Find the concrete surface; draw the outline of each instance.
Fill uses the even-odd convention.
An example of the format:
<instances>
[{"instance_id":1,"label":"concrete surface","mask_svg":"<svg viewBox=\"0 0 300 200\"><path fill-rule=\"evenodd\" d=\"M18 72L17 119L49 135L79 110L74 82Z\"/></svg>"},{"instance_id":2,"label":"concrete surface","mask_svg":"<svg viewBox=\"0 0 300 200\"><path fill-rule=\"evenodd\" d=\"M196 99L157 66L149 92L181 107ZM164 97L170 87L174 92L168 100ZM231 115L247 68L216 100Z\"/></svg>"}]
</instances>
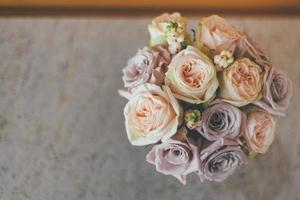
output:
<instances>
[{"instance_id":1,"label":"concrete surface","mask_svg":"<svg viewBox=\"0 0 300 200\"><path fill-rule=\"evenodd\" d=\"M278 135L271 149L264 155L250 162L248 166L238 171L223 183L200 182L196 176L189 176L187 186L182 186L175 178L157 173L151 165L144 161L148 148L130 146L126 136L122 112L126 100L118 96L117 89L122 87L121 70L131 56L135 54L137 48L145 46L147 34L146 26L151 19L57 18L0 18L0 200L7 200L111 200L183 200L231 200L235 199L240 200L300 200L300 117L300 93L298 88L300 84L300 18L260 18L234 18L233 22L247 31L266 48L274 63L288 72L294 83L294 95L287 117L279 120L277 131Z\"/></svg>"}]
</instances>

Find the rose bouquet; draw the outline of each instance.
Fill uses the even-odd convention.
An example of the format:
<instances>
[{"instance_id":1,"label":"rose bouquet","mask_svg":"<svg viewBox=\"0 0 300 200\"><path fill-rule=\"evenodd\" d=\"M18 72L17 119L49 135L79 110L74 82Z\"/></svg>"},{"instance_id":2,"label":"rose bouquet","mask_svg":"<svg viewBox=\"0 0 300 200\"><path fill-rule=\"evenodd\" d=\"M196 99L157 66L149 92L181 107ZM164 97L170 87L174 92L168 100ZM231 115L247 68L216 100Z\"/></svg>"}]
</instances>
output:
<instances>
[{"instance_id":1,"label":"rose bouquet","mask_svg":"<svg viewBox=\"0 0 300 200\"><path fill-rule=\"evenodd\" d=\"M123 79L126 90L119 90L120 94L128 99L124 111L126 131L129 140L132 145L154 145L146 157L147 161L155 166L156 170L166 175L172 175L184 184L186 183L186 176L191 173L196 173L201 180L222 181L230 175L239 167L247 163L247 159L266 152L272 143L275 135L276 116L284 116L290 100L292 89L292 85L285 72L274 67L264 53L250 38L247 34L235 28L224 19L216 15L201 19L195 31L188 32L187 27L187 20L178 13L164 14L154 19L148 27L150 38L148 45L138 50L137 54L129 60L127 65L123 70Z\"/></svg>"}]
</instances>

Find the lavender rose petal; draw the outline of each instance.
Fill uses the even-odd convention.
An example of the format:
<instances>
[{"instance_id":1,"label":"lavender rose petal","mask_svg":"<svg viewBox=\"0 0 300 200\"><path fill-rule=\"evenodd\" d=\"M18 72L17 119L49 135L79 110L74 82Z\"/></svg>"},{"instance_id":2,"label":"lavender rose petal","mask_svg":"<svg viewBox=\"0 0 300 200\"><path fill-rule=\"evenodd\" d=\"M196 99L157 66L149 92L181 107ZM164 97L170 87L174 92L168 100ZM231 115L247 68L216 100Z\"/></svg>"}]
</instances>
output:
<instances>
[{"instance_id":1,"label":"lavender rose petal","mask_svg":"<svg viewBox=\"0 0 300 200\"><path fill-rule=\"evenodd\" d=\"M189 173L197 171L199 169L199 165L198 148L192 144L186 142L170 139L164 143L159 144L154 146L151 151L147 154L146 159L148 163L155 165L157 171L163 174L167 175L171 175L177 178L181 183L186 184L186 177Z\"/></svg>"},{"instance_id":2,"label":"lavender rose petal","mask_svg":"<svg viewBox=\"0 0 300 200\"><path fill-rule=\"evenodd\" d=\"M242 130L245 117L244 113L240 109L228 103L219 100L215 100L217 101L212 102L208 108L204 112L202 116L202 120L201 125L195 128L200 134L208 140L213 141L222 138L234 139L238 137Z\"/></svg>"},{"instance_id":3,"label":"lavender rose petal","mask_svg":"<svg viewBox=\"0 0 300 200\"><path fill-rule=\"evenodd\" d=\"M268 68L270 66L270 62L268 58L261 49L262 48L259 48L258 44L254 43L254 42L248 35L244 34L243 35L239 40L237 43L237 48L235 54L236 57L240 57L247 53L254 59L256 63L258 63L264 70L264 68Z\"/></svg>"},{"instance_id":4,"label":"lavender rose petal","mask_svg":"<svg viewBox=\"0 0 300 200\"><path fill-rule=\"evenodd\" d=\"M152 48L146 47L139 49L136 55L129 60L127 66L123 70L123 78L124 86L130 90L144 83L151 83L159 85L163 83L165 75L166 69L171 60L171 55L164 47L159 45Z\"/></svg>"},{"instance_id":5,"label":"lavender rose petal","mask_svg":"<svg viewBox=\"0 0 300 200\"><path fill-rule=\"evenodd\" d=\"M200 170L199 175L201 179L207 179L207 180L220 182L224 180L229 176L240 166L247 163L247 160L245 155L238 143L236 141L230 140L219 139L217 140L201 151L200 156Z\"/></svg>"},{"instance_id":6,"label":"lavender rose petal","mask_svg":"<svg viewBox=\"0 0 300 200\"><path fill-rule=\"evenodd\" d=\"M271 114L281 116L285 116L285 112L288 106L289 106L290 100L292 96L292 83L285 72L277 69L277 68L272 67L267 72L264 77L263 95L262 99L256 102L254 102L254 104L262 108Z\"/></svg>"}]
</instances>

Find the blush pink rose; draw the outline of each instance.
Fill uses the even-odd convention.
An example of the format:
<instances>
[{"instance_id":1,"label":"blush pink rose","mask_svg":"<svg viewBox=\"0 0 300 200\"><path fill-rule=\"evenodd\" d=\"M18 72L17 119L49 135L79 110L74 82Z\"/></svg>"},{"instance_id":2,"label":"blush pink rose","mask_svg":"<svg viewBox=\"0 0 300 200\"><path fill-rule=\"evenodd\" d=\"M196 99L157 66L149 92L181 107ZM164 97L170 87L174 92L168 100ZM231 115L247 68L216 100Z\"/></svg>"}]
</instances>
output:
<instances>
[{"instance_id":1,"label":"blush pink rose","mask_svg":"<svg viewBox=\"0 0 300 200\"><path fill-rule=\"evenodd\" d=\"M143 84L135 89L133 94L129 95L129 100L124 109L124 113L125 119L126 130L128 138L132 145L146 145L155 143L161 140L164 141L168 139L176 133L178 125L180 125L181 121L182 112L180 107L177 101L172 94L169 88L163 85L163 91L160 87L153 84Z\"/></svg>"},{"instance_id":2,"label":"blush pink rose","mask_svg":"<svg viewBox=\"0 0 300 200\"><path fill-rule=\"evenodd\" d=\"M202 21L199 25L197 31L198 39L202 43L209 48L217 51L220 52L223 50L229 51L233 51L236 47L238 39L243 35L228 22L224 19L216 15L212 15L212 16L205 18L204 17Z\"/></svg>"},{"instance_id":3,"label":"blush pink rose","mask_svg":"<svg viewBox=\"0 0 300 200\"><path fill-rule=\"evenodd\" d=\"M275 129L276 123L274 118L268 113L262 109L256 108L252 108L247 111L247 115L246 126L244 133L244 138L251 153L252 152L261 153L265 153L268 149L269 147L272 143L275 136Z\"/></svg>"},{"instance_id":4,"label":"blush pink rose","mask_svg":"<svg viewBox=\"0 0 300 200\"><path fill-rule=\"evenodd\" d=\"M233 64L224 70L220 75L220 80L219 78L220 83L219 98L227 102L239 107L244 106L250 103L252 103L260 99L262 95L263 77L263 70L258 65L247 58L241 58L236 60Z\"/></svg>"}]
</instances>

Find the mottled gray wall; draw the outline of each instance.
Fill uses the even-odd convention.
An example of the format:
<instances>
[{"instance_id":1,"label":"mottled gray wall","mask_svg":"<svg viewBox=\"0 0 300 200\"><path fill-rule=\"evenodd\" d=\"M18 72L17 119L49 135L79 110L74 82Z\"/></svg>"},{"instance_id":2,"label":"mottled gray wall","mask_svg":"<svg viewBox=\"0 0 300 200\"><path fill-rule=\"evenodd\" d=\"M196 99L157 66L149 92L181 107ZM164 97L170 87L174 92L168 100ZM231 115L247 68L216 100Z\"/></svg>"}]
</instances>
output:
<instances>
[{"instance_id":1,"label":"mottled gray wall","mask_svg":"<svg viewBox=\"0 0 300 200\"><path fill-rule=\"evenodd\" d=\"M264 155L250 162L248 166L238 171L223 183L200 182L196 176L189 176L187 186L182 186L175 178L158 174L151 165L144 161L147 148L131 146L126 137L122 111L126 100L118 96L117 89L122 88L121 71L130 56L135 55L136 49L145 45L147 35L146 26L151 19L56 18L0 18L0 200L77 200L81 199L92 200L149 200L176 199L231 200L235 199L246 200L291 200L300 199L299 191L300 181L300 119L299 115L300 101L300 24L300 18L287 18L235 18L233 22L248 32L264 46L275 64L288 72L294 83L294 95L287 117L279 120L277 130L278 135L271 149Z\"/></svg>"}]
</instances>

